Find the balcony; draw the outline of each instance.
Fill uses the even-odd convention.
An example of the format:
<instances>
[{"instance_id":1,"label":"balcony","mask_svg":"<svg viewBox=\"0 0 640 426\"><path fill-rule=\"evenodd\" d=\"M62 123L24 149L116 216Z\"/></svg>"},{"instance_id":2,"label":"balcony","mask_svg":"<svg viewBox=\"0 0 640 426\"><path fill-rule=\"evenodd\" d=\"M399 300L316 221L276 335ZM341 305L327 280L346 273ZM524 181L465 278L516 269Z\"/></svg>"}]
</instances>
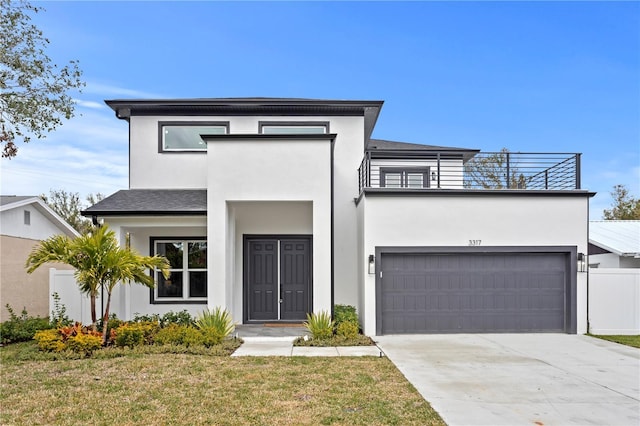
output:
<instances>
[{"instance_id":1,"label":"balcony","mask_svg":"<svg viewBox=\"0 0 640 426\"><path fill-rule=\"evenodd\" d=\"M472 152L446 151L406 154L370 151L366 152L359 168L359 189L361 194L365 189L376 188L386 188L393 191L460 190L510 190L563 191L580 189L580 153L524 153L504 151L498 152Z\"/></svg>"}]
</instances>

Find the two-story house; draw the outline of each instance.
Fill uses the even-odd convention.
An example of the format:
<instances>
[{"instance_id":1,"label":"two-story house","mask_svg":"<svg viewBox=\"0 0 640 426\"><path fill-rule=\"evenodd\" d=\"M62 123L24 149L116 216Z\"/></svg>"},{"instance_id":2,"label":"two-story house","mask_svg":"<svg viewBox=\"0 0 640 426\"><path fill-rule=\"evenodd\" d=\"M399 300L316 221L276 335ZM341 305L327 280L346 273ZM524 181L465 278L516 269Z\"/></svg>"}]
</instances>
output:
<instances>
[{"instance_id":1,"label":"two-story house","mask_svg":"<svg viewBox=\"0 0 640 426\"><path fill-rule=\"evenodd\" d=\"M588 198L594 194L580 189L580 155L572 154L483 153L476 149L454 148L371 139L383 102L271 98L221 98L164 100L107 100L119 119L128 120L130 132L129 189L121 190L82 212L114 228L120 240L144 254L162 254L170 260L172 274L168 280L156 273L157 285L153 291L141 286L122 286L114 297L114 312L121 317L186 309L193 313L218 306L227 308L238 323L302 321L308 312L330 311L335 303L356 305L365 334L456 332L586 332L586 273L578 271L588 247Z\"/></svg>"}]
</instances>

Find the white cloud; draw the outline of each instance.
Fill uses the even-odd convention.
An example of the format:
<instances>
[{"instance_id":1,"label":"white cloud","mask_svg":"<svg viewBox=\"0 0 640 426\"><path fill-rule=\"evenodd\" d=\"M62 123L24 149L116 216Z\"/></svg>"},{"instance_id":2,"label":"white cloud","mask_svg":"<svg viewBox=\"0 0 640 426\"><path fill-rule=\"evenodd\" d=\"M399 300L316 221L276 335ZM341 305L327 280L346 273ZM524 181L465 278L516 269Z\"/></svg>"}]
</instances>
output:
<instances>
[{"instance_id":1,"label":"white cloud","mask_svg":"<svg viewBox=\"0 0 640 426\"><path fill-rule=\"evenodd\" d=\"M103 109L107 106L98 102L93 101L89 101L78 99L74 99L74 101L78 107L88 108L97 109Z\"/></svg>"},{"instance_id":2,"label":"white cloud","mask_svg":"<svg viewBox=\"0 0 640 426\"><path fill-rule=\"evenodd\" d=\"M93 82L87 82L86 86L83 90L83 93L99 95L105 97L121 96L133 98L156 99L166 98L168 96L162 94L152 93L134 89L130 89L112 85Z\"/></svg>"},{"instance_id":3,"label":"white cloud","mask_svg":"<svg viewBox=\"0 0 640 426\"><path fill-rule=\"evenodd\" d=\"M35 142L21 147L17 158L10 160L3 159L0 173L2 177L2 194L28 195L37 195L41 193L48 193L50 189L63 189L84 194L99 192L109 194L128 186L128 160L126 152L99 150L94 151L76 148L66 145L53 145Z\"/></svg>"},{"instance_id":4,"label":"white cloud","mask_svg":"<svg viewBox=\"0 0 640 426\"><path fill-rule=\"evenodd\" d=\"M0 160L1 194L30 195L46 194L52 189L63 189L83 195L98 192L109 194L128 187L128 134L127 123L116 119L109 108L89 108L65 123L43 140L34 139L28 144L19 144L18 156L12 160L4 159Z\"/></svg>"}]
</instances>

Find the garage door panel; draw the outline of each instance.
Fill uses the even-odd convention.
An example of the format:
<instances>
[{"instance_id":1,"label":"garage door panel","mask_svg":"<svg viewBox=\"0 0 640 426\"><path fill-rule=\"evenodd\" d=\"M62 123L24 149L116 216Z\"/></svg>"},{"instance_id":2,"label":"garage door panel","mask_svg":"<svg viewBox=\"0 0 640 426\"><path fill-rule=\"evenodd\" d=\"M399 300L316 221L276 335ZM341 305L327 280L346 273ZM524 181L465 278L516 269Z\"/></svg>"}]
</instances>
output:
<instances>
[{"instance_id":1,"label":"garage door panel","mask_svg":"<svg viewBox=\"0 0 640 426\"><path fill-rule=\"evenodd\" d=\"M565 331L565 301L567 290L566 255L562 253L433 254L385 254L381 256L382 278L379 282L382 312L378 314L379 328L383 334L400 333L502 332Z\"/></svg>"}]
</instances>

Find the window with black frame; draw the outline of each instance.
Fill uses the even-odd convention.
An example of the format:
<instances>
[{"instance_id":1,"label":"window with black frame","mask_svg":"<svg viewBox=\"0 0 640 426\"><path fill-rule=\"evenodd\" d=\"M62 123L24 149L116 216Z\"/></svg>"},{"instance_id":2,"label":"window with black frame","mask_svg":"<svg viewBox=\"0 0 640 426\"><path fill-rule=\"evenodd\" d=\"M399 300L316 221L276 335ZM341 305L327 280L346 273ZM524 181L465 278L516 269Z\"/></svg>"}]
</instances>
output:
<instances>
[{"instance_id":1,"label":"window with black frame","mask_svg":"<svg viewBox=\"0 0 640 426\"><path fill-rule=\"evenodd\" d=\"M178 240L159 239L154 241L155 254L161 255L167 258L170 264L170 276L166 280L160 272L156 271L157 286L155 292L155 297L160 300L180 302L186 300L206 300L207 294L207 242L203 240L192 240L188 239Z\"/></svg>"},{"instance_id":2,"label":"window with black frame","mask_svg":"<svg viewBox=\"0 0 640 426\"><path fill-rule=\"evenodd\" d=\"M220 134L227 134L229 129L229 124L225 122L168 122L162 121L158 123L159 129L159 152L163 153L172 152L206 152L207 147L201 135Z\"/></svg>"}]
</instances>

